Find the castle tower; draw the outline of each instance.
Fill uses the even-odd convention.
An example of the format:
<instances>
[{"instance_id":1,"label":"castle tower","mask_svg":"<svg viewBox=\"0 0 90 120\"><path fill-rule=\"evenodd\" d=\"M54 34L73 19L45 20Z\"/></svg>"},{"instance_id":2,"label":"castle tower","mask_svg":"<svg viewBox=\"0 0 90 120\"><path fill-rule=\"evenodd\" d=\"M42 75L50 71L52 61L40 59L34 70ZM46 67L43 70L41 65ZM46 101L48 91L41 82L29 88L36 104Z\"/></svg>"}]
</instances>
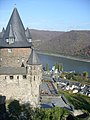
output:
<instances>
[{"instance_id":1,"label":"castle tower","mask_svg":"<svg viewBox=\"0 0 90 120\"><path fill-rule=\"evenodd\" d=\"M31 51L31 49L30 49L32 45L31 40L30 42L30 37L29 35L29 39L28 41L25 33L25 29L22 22L18 12L16 7L15 9L14 7L14 9L11 16L5 31L4 32L3 38L1 38L0 43L0 66L3 67L19 67L23 64L22 63L26 66L26 62L28 58Z\"/></svg>"},{"instance_id":2,"label":"castle tower","mask_svg":"<svg viewBox=\"0 0 90 120\"><path fill-rule=\"evenodd\" d=\"M42 76L42 66L40 63L37 55L33 49L31 49L32 43L31 39L32 39L30 32L28 28L27 28L26 32L25 30L19 15L17 10L15 7L14 9L8 24L6 28L3 33L3 37L0 38L0 95L2 95L6 96L6 100L13 99L19 100L22 104L23 102L25 103L29 102L32 106L34 106L38 105L39 101L39 87L41 82Z\"/></svg>"},{"instance_id":3,"label":"castle tower","mask_svg":"<svg viewBox=\"0 0 90 120\"><path fill-rule=\"evenodd\" d=\"M39 102L39 95L40 93L39 88L41 83L42 75L42 66L37 55L33 49L32 50L32 51L27 62L28 65L27 70L27 74L30 75L31 87L31 92L33 99L33 100L37 105Z\"/></svg>"}]
</instances>

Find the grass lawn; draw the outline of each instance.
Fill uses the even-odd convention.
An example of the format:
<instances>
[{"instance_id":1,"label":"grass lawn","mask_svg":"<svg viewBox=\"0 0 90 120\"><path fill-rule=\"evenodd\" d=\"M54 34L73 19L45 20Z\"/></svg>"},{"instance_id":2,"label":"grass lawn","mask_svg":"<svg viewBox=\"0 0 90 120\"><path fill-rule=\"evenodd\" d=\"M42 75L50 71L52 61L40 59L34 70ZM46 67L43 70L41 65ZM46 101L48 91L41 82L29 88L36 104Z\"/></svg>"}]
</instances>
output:
<instances>
[{"instance_id":1,"label":"grass lawn","mask_svg":"<svg viewBox=\"0 0 90 120\"><path fill-rule=\"evenodd\" d=\"M84 95L77 93L79 94L75 94L64 91L60 90L59 92L60 94L64 94L67 99L69 102L69 103L73 105L75 109L79 109L84 110L90 113L90 98Z\"/></svg>"}]
</instances>

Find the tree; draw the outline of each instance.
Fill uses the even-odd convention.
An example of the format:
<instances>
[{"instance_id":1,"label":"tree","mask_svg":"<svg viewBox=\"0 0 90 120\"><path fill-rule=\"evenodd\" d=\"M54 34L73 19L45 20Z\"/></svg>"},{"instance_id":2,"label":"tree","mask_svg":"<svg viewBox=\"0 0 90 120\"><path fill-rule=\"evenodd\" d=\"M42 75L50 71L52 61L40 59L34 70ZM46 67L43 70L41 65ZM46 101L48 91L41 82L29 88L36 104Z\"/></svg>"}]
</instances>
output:
<instances>
[{"instance_id":1,"label":"tree","mask_svg":"<svg viewBox=\"0 0 90 120\"><path fill-rule=\"evenodd\" d=\"M34 115L34 111L31 107L29 103L21 105L21 110L22 108L21 112L24 114L22 115L21 116L22 119L20 120L33 120Z\"/></svg>"},{"instance_id":2,"label":"tree","mask_svg":"<svg viewBox=\"0 0 90 120\"><path fill-rule=\"evenodd\" d=\"M61 64L59 64L59 71L63 71L63 65Z\"/></svg>"},{"instance_id":3,"label":"tree","mask_svg":"<svg viewBox=\"0 0 90 120\"><path fill-rule=\"evenodd\" d=\"M33 120L45 120L46 115L45 117L45 111L41 108L36 108L35 107L34 112Z\"/></svg>"},{"instance_id":4,"label":"tree","mask_svg":"<svg viewBox=\"0 0 90 120\"><path fill-rule=\"evenodd\" d=\"M46 64L46 71L49 71L49 66L50 65Z\"/></svg>"},{"instance_id":5,"label":"tree","mask_svg":"<svg viewBox=\"0 0 90 120\"><path fill-rule=\"evenodd\" d=\"M58 69L58 63L55 64L55 69Z\"/></svg>"},{"instance_id":6,"label":"tree","mask_svg":"<svg viewBox=\"0 0 90 120\"><path fill-rule=\"evenodd\" d=\"M8 105L10 120L11 118L14 119L18 120L21 113L21 107L19 103L19 101L15 100L14 100Z\"/></svg>"},{"instance_id":7,"label":"tree","mask_svg":"<svg viewBox=\"0 0 90 120\"><path fill-rule=\"evenodd\" d=\"M65 120L65 119L68 115L69 113L66 109L57 107L53 107L55 108L49 108L44 110L45 112L45 118L42 120Z\"/></svg>"},{"instance_id":8,"label":"tree","mask_svg":"<svg viewBox=\"0 0 90 120\"><path fill-rule=\"evenodd\" d=\"M21 105L20 106L19 101L15 100L13 101L8 105L9 113L9 119L7 120L65 120L66 116L67 118L68 112L66 109L57 107L45 109L43 108L32 108L29 103Z\"/></svg>"},{"instance_id":9,"label":"tree","mask_svg":"<svg viewBox=\"0 0 90 120\"><path fill-rule=\"evenodd\" d=\"M88 72L86 71L83 72L83 76L86 80L88 77Z\"/></svg>"},{"instance_id":10,"label":"tree","mask_svg":"<svg viewBox=\"0 0 90 120\"><path fill-rule=\"evenodd\" d=\"M69 113L66 109L62 108L61 111L60 116L60 120L65 120L66 116L68 116Z\"/></svg>"},{"instance_id":11,"label":"tree","mask_svg":"<svg viewBox=\"0 0 90 120\"><path fill-rule=\"evenodd\" d=\"M55 65L55 69L58 69L59 73L61 71L63 71L63 65L59 63L60 64L56 63Z\"/></svg>"}]
</instances>

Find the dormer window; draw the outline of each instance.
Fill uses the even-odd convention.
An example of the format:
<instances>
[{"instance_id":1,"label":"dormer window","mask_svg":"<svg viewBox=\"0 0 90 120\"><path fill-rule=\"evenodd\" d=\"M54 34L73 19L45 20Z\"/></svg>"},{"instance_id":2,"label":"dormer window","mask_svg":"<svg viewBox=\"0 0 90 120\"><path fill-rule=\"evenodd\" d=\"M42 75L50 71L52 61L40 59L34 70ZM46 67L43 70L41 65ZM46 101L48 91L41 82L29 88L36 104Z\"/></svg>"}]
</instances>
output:
<instances>
[{"instance_id":1,"label":"dormer window","mask_svg":"<svg viewBox=\"0 0 90 120\"><path fill-rule=\"evenodd\" d=\"M9 41L9 39L6 39L7 44Z\"/></svg>"},{"instance_id":2,"label":"dormer window","mask_svg":"<svg viewBox=\"0 0 90 120\"><path fill-rule=\"evenodd\" d=\"M8 52L11 53L12 51L12 49L8 49Z\"/></svg>"},{"instance_id":3,"label":"dormer window","mask_svg":"<svg viewBox=\"0 0 90 120\"><path fill-rule=\"evenodd\" d=\"M9 38L9 42L7 43L11 44L14 43L14 38Z\"/></svg>"},{"instance_id":4,"label":"dormer window","mask_svg":"<svg viewBox=\"0 0 90 120\"><path fill-rule=\"evenodd\" d=\"M6 41L9 45L10 44L14 43L15 39L13 38L10 38L6 39Z\"/></svg>"},{"instance_id":5,"label":"dormer window","mask_svg":"<svg viewBox=\"0 0 90 120\"><path fill-rule=\"evenodd\" d=\"M9 45L10 44L14 43L15 39L14 33L13 30L12 25L10 23L9 33L6 39L6 41Z\"/></svg>"},{"instance_id":6,"label":"dormer window","mask_svg":"<svg viewBox=\"0 0 90 120\"><path fill-rule=\"evenodd\" d=\"M28 42L32 42L32 39L28 39L27 38Z\"/></svg>"}]
</instances>

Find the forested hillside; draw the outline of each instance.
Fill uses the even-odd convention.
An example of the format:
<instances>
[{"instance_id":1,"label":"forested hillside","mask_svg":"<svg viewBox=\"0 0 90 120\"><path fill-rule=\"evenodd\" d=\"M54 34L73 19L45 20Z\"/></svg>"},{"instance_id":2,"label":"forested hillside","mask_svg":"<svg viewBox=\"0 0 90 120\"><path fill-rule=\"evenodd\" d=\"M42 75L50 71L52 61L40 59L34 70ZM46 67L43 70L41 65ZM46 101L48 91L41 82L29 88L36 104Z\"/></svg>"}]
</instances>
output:
<instances>
[{"instance_id":1,"label":"forested hillside","mask_svg":"<svg viewBox=\"0 0 90 120\"><path fill-rule=\"evenodd\" d=\"M73 56L77 56L85 58L90 58L90 31L73 31L65 32L49 31L37 31L39 30L35 31L37 30L33 31L31 30L30 29L33 40L33 43L35 47L35 49L42 51L54 53L58 53L60 54Z\"/></svg>"}]
</instances>

